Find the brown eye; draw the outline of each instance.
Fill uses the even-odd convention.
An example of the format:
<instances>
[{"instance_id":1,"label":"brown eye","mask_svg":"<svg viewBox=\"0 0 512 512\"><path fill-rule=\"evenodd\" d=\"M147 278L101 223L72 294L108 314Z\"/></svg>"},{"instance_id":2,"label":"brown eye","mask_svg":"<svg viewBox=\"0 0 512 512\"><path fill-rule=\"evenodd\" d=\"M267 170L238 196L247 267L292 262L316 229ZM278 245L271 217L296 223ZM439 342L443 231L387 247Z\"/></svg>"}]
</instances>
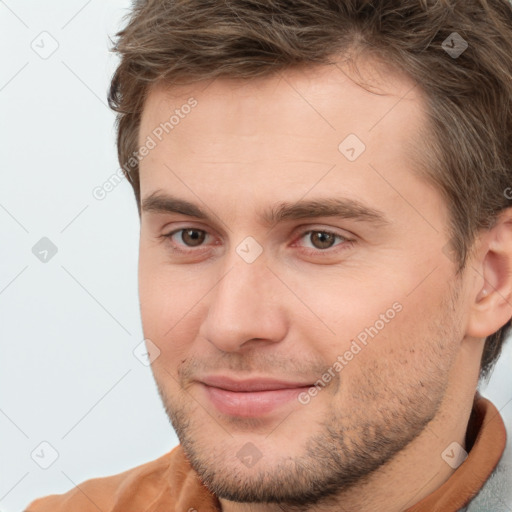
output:
<instances>
[{"instance_id":1,"label":"brown eye","mask_svg":"<svg viewBox=\"0 0 512 512\"><path fill-rule=\"evenodd\" d=\"M321 231L313 231L309 233L309 239L313 246L317 249L327 249L333 246L335 241L339 236L332 233Z\"/></svg>"},{"instance_id":2,"label":"brown eye","mask_svg":"<svg viewBox=\"0 0 512 512\"><path fill-rule=\"evenodd\" d=\"M341 253L352 248L356 242L352 237L348 238L343 234L327 229L311 229L303 231L298 240L293 243L293 246L299 246L299 252L309 258L312 258L319 262L324 262L335 257L341 257Z\"/></svg>"},{"instance_id":3,"label":"brown eye","mask_svg":"<svg viewBox=\"0 0 512 512\"><path fill-rule=\"evenodd\" d=\"M182 229L181 232L181 238L184 244L190 247L195 247L200 245L204 242L206 235L204 231L196 229Z\"/></svg>"}]
</instances>

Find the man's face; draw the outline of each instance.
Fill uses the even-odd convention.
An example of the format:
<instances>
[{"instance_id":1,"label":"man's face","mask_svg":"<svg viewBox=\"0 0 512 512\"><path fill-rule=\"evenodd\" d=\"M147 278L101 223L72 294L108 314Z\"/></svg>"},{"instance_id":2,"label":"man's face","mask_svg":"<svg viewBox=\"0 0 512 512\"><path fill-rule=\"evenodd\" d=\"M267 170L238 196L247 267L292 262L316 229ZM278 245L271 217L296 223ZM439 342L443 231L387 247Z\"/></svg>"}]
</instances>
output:
<instances>
[{"instance_id":1,"label":"man's face","mask_svg":"<svg viewBox=\"0 0 512 512\"><path fill-rule=\"evenodd\" d=\"M171 89L156 88L149 94L142 119L138 145L151 147L140 168L142 206L139 271L139 293L144 334L161 352L151 365L164 405L189 459L208 486L220 496L235 501L277 501L310 504L359 481L409 444L435 415L447 388L463 332L464 315L453 289L455 265L446 254L448 213L439 193L414 173L415 164L404 149L425 121L421 92L407 79L385 72L379 77L380 94L372 94L349 79L340 65L285 72L280 76L245 83L223 79ZM167 195L182 202L155 201Z\"/></svg>"}]
</instances>

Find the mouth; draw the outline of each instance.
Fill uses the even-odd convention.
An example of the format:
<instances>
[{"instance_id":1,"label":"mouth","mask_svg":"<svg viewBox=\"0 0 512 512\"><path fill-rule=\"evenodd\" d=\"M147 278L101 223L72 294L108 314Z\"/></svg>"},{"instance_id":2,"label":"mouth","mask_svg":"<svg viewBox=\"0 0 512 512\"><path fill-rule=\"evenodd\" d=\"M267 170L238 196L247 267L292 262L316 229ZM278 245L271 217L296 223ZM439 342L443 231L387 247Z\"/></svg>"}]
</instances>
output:
<instances>
[{"instance_id":1,"label":"mouth","mask_svg":"<svg viewBox=\"0 0 512 512\"><path fill-rule=\"evenodd\" d=\"M240 417L259 417L270 413L290 402L296 400L298 395L313 385L309 383L284 381L264 378L237 380L222 376L209 376L198 381L203 388L208 399L217 410L223 414Z\"/></svg>"}]
</instances>

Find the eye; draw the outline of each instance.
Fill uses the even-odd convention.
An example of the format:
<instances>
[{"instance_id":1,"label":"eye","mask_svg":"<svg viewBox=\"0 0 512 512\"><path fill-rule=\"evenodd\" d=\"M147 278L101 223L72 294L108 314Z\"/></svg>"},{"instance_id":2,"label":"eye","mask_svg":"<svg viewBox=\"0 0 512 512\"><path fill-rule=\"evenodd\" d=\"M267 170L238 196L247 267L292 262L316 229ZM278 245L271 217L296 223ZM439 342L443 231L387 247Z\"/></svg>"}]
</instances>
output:
<instances>
[{"instance_id":1,"label":"eye","mask_svg":"<svg viewBox=\"0 0 512 512\"><path fill-rule=\"evenodd\" d=\"M298 240L305 240L305 243L299 244L309 252L326 252L327 250L340 245L345 246L353 241L337 233L326 230L308 230L301 235Z\"/></svg>"},{"instance_id":2,"label":"eye","mask_svg":"<svg viewBox=\"0 0 512 512\"><path fill-rule=\"evenodd\" d=\"M313 248L320 249L328 249L333 246L336 239L341 237L333 233L325 231L309 231L303 235L303 237L308 236L307 240L310 241Z\"/></svg>"},{"instance_id":3,"label":"eye","mask_svg":"<svg viewBox=\"0 0 512 512\"><path fill-rule=\"evenodd\" d=\"M195 228L184 228L172 232L168 234L163 236L178 244L179 245L183 245L187 247L197 247L203 244L208 234L203 230Z\"/></svg>"}]
</instances>

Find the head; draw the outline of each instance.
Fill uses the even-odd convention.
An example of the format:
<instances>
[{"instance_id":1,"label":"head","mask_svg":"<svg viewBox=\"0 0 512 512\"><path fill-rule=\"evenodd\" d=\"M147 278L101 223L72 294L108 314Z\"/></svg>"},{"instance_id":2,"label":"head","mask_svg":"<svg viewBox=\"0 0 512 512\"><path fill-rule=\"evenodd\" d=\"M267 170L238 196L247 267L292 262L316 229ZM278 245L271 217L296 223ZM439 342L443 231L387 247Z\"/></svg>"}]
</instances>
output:
<instances>
[{"instance_id":1,"label":"head","mask_svg":"<svg viewBox=\"0 0 512 512\"><path fill-rule=\"evenodd\" d=\"M219 496L237 501L314 502L366 478L413 442L436 416L449 395L467 393L494 365L511 321L511 266L512 102L512 8L506 0L453 2L353 2L252 2L139 1L115 45L122 58L111 84L109 103L118 113L118 159L134 190L141 221L139 292L144 335L161 350L152 367L163 402L193 467ZM218 377L269 379L289 384L289 391L271 400L262 394L256 407L219 390Z\"/></svg>"}]
</instances>

